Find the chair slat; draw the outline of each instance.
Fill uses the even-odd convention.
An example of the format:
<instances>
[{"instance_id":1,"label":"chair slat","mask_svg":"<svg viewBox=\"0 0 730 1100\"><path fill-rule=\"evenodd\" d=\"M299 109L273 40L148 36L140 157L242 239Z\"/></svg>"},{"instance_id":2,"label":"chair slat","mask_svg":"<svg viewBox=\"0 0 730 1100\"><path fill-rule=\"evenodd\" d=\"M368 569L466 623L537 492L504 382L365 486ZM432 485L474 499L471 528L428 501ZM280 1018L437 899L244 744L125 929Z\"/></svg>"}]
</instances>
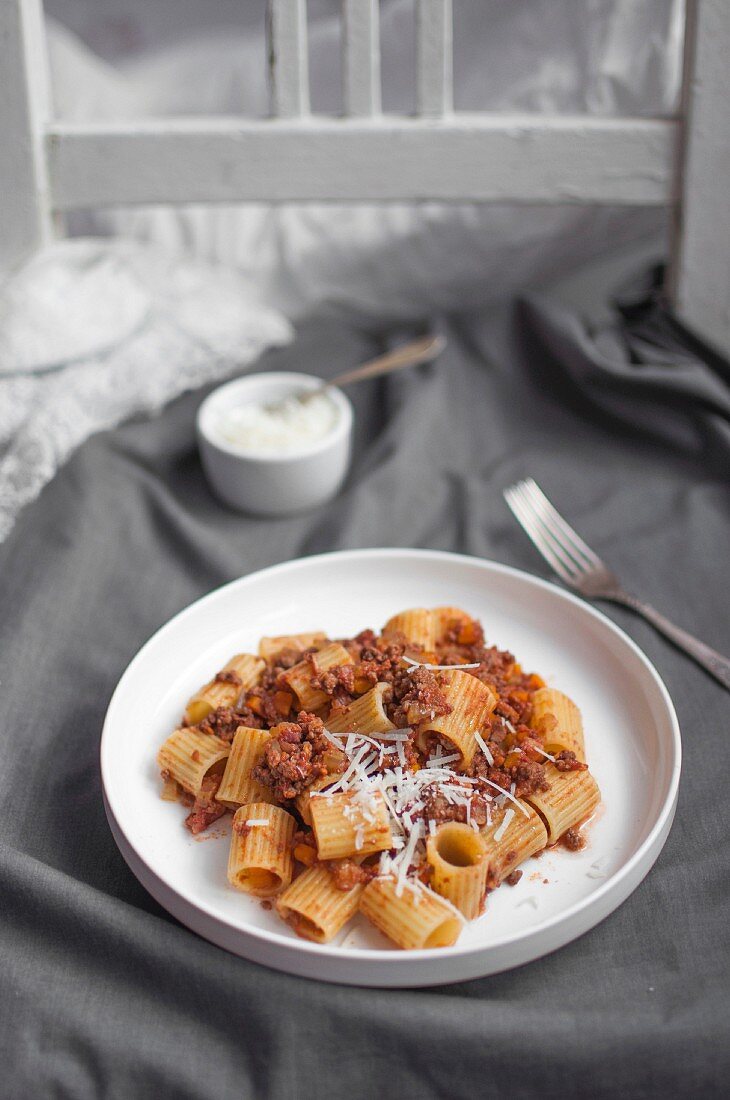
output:
<instances>
[{"instance_id":1,"label":"chair slat","mask_svg":"<svg viewBox=\"0 0 730 1100\"><path fill-rule=\"evenodd\" d=\"M40 0L3 0L0 4L0 134L3 138L0 162L0 268L6 269L52 235L49 187L45 157L44 130L49 120L50 104L46 44L44 39L43 16Z\"/></svg>"},{"instance_id":2,"label":"chair slat","mask_svg":"<svg viewBox=\"0 0 730 1100\"><path fill-rule=\"evenodd\" d=\"M453 18L451 0L418 0L417 13L417 94L418 112L421 116L438 117L451 112L453 104L453 70L452 47Z\"/></svg>"},{"instance_id":3,"label":"chair slat","mask_svg":"<svg viewBox=\"0 0 730 1100\"><path fill-rule=\"evenodd\" d=\"M379 0L343 0L343 64L345 113L350 116L365 117L379 114L381 107L379 12Z\"/></svg>"},{"instance_id":4,"label":"chair slat","mask_svg":"<svg viewBox=\"0 0 730 1100\"><path fill-rule=\"evenodd\" d=\"M268 68L271 96L271 112L275 117L292 118L307 115L309 111L309 87L306 0L268 0L267 9Z\"/></svg>"},{"instance_id":5,"label":"chair slat","mask_svg":"<svg viewBox=\"0 0 730 1100\"><path fill-rule=\"evenodd\" d=\"M727 0L693 0L688 4L684 83L683 171L679 175L681 202L675 226L671 288L676 310L687 325L726 355L730 355L730 203L727 167L730 156L730 69L727 64L730 47L730 16Z\"/></svg>"},{"instance_id":6,"label":"chair slat","mask_svg":"<svg viewBox=\"0 0 730 1100\"><path fill-rule=\"evenodd\" d=\"M55 206L59 209L137 203L265 201L412 201L538 202L664 205L671 196L677 124L662 120L570 117L455 115L446 122L384 115L375 120L316 118L303 127L298 120L242 120L238 118L148 119L133 123L91 125L56 123L47 137Z\"/></svg>"}]
</instances>

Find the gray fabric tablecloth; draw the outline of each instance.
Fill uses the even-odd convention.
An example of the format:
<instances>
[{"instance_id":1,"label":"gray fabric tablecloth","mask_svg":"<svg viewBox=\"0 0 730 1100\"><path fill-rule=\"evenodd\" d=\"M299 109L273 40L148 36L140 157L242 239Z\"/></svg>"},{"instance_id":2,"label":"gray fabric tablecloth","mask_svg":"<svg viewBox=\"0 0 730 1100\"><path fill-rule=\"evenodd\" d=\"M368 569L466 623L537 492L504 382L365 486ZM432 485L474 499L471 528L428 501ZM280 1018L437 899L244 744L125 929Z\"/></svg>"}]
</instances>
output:
<instances>
[{"instance_id":1,"label":"gray fabric tablecloth","mask_svg":"<svg viewBox=\"0 0 730 1100\"><path fill-rule=\"evenodd\" d=\"M355 462L347 488L334 504L303 517L274 521L245 518L224 510L209 496L196 457L193 424L201 393L180 399L155 421L133 423L87 442L24 515L0 552L0 908L0 1095L10 1097L393 1097L717 1096L730 1070L728 1031L730 944L727 769L728 693L628 612L608 610L657 664L676 703L684 735L685 761L676 823L657 865L628 901L600 926L557 953L512 972L457 986L409 992L354 989L296 979L229 955L192 934L162 911L135 880L114 845L102 808L98 762L99 733L111 692L130 658L157 627L199 595L239 575L287 558L332 549L385 545L435 547L486 556L545 576L549 573L502 503L501 488L529 472L635 591L718 648L730 649L726 464L703 448L702 414L674 406L697 429L685 437L650 430L629 394L630 416L602 406L600 380L582 389L580 359L588 345L534 304L525 310L448 323L449 347L440 364L355 390L358 420ZM332 372L377 350L377 341L338 322L312 321L292 347L266 355L265 367Z\"/></svg>"}]
</instances>

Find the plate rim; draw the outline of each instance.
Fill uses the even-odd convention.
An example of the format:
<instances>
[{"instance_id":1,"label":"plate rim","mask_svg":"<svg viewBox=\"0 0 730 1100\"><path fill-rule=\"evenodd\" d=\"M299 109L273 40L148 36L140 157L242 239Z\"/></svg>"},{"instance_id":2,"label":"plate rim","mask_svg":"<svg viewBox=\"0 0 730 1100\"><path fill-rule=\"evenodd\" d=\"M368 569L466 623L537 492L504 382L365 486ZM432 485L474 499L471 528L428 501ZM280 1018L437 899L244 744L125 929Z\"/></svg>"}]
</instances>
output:
<instances>
[{"instance_id":1,"label":"plate rim","mask_svg":"<svg viewBox=\"0 0 730 1100\"><path fill-rule=\"evenodd\" d=\"M497 948L508 951L521 941L552 933L560 926L581 917L586 909L601 909L609 894L621 894L616 903L557 947L590 930L625 900L651 869L669 835L677 802L682 762L681 733L676 711L667 687L652 661L626 632L592 604L560 586L524 570L489 559L448 551L414 548L375 547L332 551L291 559L240 576L213 589L188 604L154 631L126 666L109 701L101 733L99 753L104 803L114 841L136 878L140 877L123 847L127 847L154 880L203 917L238 937L284 950L288 954L351 964L412 963L414 971L427 962L462 960ZM320 944L290 937L276 931L257 927L245 927L209 909L205 904L170 883L152 867L142 851L132 842L121 824L108 779L110 731L125 683L153 645L177 624L228 589L272 577L278 573L302 569L327 560L359 560L385 557L393 560L414 558L480 567L489 572L509 575L555 594L599 622L629 648L657 687L669 720L673 758L666 794L651 828L635 852L600 887L544 921L501 938L498 944L468 944L395 953L392 948L360 948L344 951L340 945ZM635 876L643 862L646 868L625 894L620 888ZM153 895L169 912L168 903ZM119 843L117 829L124 839L124 846ZM324 981L328 976L317 974Z\"/></svg>"}]
</instances>

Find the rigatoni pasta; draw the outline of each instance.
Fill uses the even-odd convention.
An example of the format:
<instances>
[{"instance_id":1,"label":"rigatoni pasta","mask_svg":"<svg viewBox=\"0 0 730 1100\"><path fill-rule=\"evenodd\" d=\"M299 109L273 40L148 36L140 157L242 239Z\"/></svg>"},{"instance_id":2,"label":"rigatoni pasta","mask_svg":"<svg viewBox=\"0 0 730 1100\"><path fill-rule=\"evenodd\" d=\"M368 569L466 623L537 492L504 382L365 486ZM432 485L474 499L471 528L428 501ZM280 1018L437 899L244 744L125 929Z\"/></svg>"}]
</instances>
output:
<instances>
[{"instance_id":1,"label":"rigatoni pasta","mask_svg":"<svg viewBox=\"0 0 730 1100\"><path fill-rule=\"evenodd\" d=\"M464 823L447 822L437 827L427 842L427 860L431 870L430 882L434 890L449 901L468 919L475 919L482 910L486 891L488 864L486 848L480 836Z\"/></svg>"},{"instance_id":2,"label":"rigatoni pasta","mask_svg":"<svg viewBox=\"0 0 730 1100\"><path fill-rule=\"evenodd\" d=\"M396 880L386 877L374 879L365 889L360 900L360 910L366 918L398 946L404 949L424 949L450 946L455 943L461 931L463 923L457 910L435 892L421 885L409 884L409 888L398 895Z\"/></svg>"},{"instance_id":3,"label":"rigatoni pasta","mask_svg":"<svg viewBox=\"0 0 730 1100\"><path fill-rule=\"evenodd\" d=\"M286 651L291 650L298 652L303 652L313 647L318 649L326 640L326 635L319 631L267 637L262 637L259 644L259 656L266 661L270 661Z\"/></svg>"},{"instance_id":4,"label":"rigatoni pasta","mask_svg":"<svg viewBox=\"0 0 730 1100\"><path fill-rule=\"evenodd\" d=\"M442 672L441 690L450 709L447 715L427 719L420 724L419 735L419 745L425 752L430 744L437 736L459 755L462 766L467 769L471 764L478 746L477 736L484 727L497 702L497 697L489 687L465 671L457 670L449 673Z\"/></svg>"},{"instance_id":5,"label":"rigatoni pasta","mask_svg":"<svg viewBox=\"0 0 730 1100\"><path fill-rule=\"evenodd\" d=\"M497 886L515 872L519 866L531 856L543 850L548 845L548 833L544 822L539 814L527 803L522 800L517 800L494 810L487 825L480 831L488 864L488 884L492 887Z\"/></svg>"},{"instance_id":6,"label":"rigatoni pasta","mask_svg":"<svg viewBox=\"0 0 730 1100\"><path fill-rule=\"evenodd\" d=\"M261 899L275 898L275 912L294 933L315 943L329 943L359 914L401 949L430 949L453 945L466 921L488 916L490 891L518 883L526 861L557 842L574 851L585 843L582 827L601 801L599 788L587 765L581 713L571 698L522 668L511 653L486 644L480 621L457 606L415 608L393 615L379 634L368 629L350 638L331 638L321 631L262 637L258 655L239 654L188 702L182 724L166 740L158 752L165 799L179 798L193 807L184 822L194 835L232 811L228 879L231 888Z\"/></svg>"},{"instance_id":7,"label":"rigatoni pasta","mask_svg":"<svg viewBox=\"0 0 730 1100\"><path fill-rule=\"evenodd\" d=\"M436 644L437 621L433 611L421 608L416 608L399 613L388 620L382 630L383 637L387 639L403 637L409 642L417 645L427 652L433 651Z\"/></svg>"},{"instance_id":8,"label":"rigatoni pasta","mask_svg":"<svg viewBox=\"0 0 730 1100\"><path fill-rule=\"evenodd\" d=\"M299 936L320 943L329 942L356 913L364 887L362 883L356 883L346 891L338 888L332 875L325 864L320 862L304 872L278 897L277 910L279 914Z\"/></svg>"},{"instance_id":9,"label":"rigatoni pasta","mask_svg":"<svg viewBox=\"0 0 730 1100\"><path fill-rule=\"evenodd\" d=\"M293 869L291 846L296 824L294 818L282 808L265 803L252 803L240 807L236 812L233 819L228 867L228 880L235 888L259 897L268 898L278 893L291 882Z\"/></svg>"},{"instance_id":10,"label":"rigatoni pasta","mask_svg":"<svg viewBox=\"0 0 730 1100\"><path fill-rule=\"evenodd\" d=\"M600 801L600 792L594 777L586 770L562 772L549 763L545 768L546 778L549 785L546 791L536 791L526 795L526 799L535 810L539 812L547 827L549 844L557 842L563 834L574 828L594 812Z\"/></svg>"},{"instance_id":11,"label":"rigatoni pasta","mask_svg":"<svg viewBox=\"0 0 730 1100\"><path fill-rule=\"evenodd\" d=\"M323 860L341 859L350 856L365 855L386 850L392 846L392 835L387 807L382 794L375 792L367 798L360 798L357 793L345 792L330 794L323 792L312 796L309 807L319 858Z\"/></svg>"},{"instance_id":12,"label":"rigatoni pasta","mask_svg":"<svg viewBox=\"0 0 730 1100\"><path fill-rule=\"evenodd\" d=\"M295 694L302 710L315 711L326 705L330 701L327 693L313 684L313 680L330 670L353 664L351 656L343 646L336 642L325 646L316 652L295 665L282 675L282 679Z\"/></svg>"},{"instance_id":13,"label":"rigatoni pasta","mask_svg":"<svg viewBox=\"0 0 730 1100\"><path fill-rule=\"evenodd\" d=\"M532 710L531 727L540 733L549 752L572 751L580 762L585 760L585 751L583 725L580 710L570 698L560 691L550 688L542 688L535 692L532 702Z\"/></svg>"},{"instance_id":14,"label":"rigatoni pasta","mask_svg":"<svg viewBox=\"0 0 730 1100\"><path fill-rule=\"evenodd\" d=\"M179 728L165 741L158 752L157 761L162 773L176 781L184 791L196 796L200 790L204 779L214 768L223 766L229 755L229 746L217 738L201 734L196 728Z\"/></svg>"},{"instance_id":15,"label":"rigatoni pasta","mask_svg":"<svg viewBox=\"0 0 730 1100\"><path fill-rule=\"evenodd\" d=\"M340 733L351 732L375 735L388 732L396 728L393 722L388 718L384 705L384 697L388 690L387 683L378 683L371 689L355 699L343 710L328 717L327 726L331 732Z\"/></svg>"},{"instance_id":16,"label":"rigatoni pasta","mask_svg":"<svg viewBox=\"0 0 730 1100\"><path fill-rule=\"evenodd\" d=\"M265 666L265 661L259 657L245 653L234 656L215 677L195 694L187 704L185 717L191 726L200 722L212 711L218 707L232 706L244 691L257 685Z\"/></svg>"},{"instance_id":17,"label":"rigatoni pasta","mask_svg":"<svg viewBox=\"0 0 730 1100\"><path fill-rule=\"evenodd\" d=\"M241 805L252 802L275 802L271 792L267 787L253 779L251 774L253 770L262 760L265 748L271 736L270 730L239 726L234 736L226 766L217 795L218 800L228 807L234 809Z\"/></svg>"}]
</instances>

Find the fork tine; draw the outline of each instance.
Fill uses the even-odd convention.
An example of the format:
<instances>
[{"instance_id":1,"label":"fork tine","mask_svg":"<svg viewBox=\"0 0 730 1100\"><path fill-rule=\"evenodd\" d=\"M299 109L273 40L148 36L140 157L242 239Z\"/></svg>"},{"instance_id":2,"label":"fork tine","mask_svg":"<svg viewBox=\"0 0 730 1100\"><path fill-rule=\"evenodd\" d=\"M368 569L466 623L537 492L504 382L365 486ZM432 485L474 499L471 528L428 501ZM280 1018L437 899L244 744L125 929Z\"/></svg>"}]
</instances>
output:
<instances>
[{"instance_id":1,"label":"fork tine","mask_svg":"<svg viewBox=\"0 0 730 1100\"><path fill-rule=\"evenodd\" d=\"M533 500L524 483L520 483L516 489L525 507L531 515L534 523L553 547L556 553L565 560L567 566L571 567L577 574L582 574L591 569L592 565L575 551L544 514L544 510L541 505Z\"/></svg>"},{"instance_id":2,"label":"fork tine","mask_svg":"<svg viewBox=\"0 0 730 1100\"><path fill-rule=\"evenodd\" d=\"M572 549L577 560L582 556L590 567L598 568L605 565L599 557L580 537L555 508L533 478L528 478L522 483L534 502L544 510L545 520L551 522L565 538Z\"/></svg>"},{"instance_id":3,"label":"fork tine","mask_svg":"<svg viewBox=\"0 0 730 1100\"><path fill-rule=\"evenodd\" d=\"M516 496L519 500L523 510L523 514L529 517L532 530L540 535L544 543L547 544L574 581L586 571L586 565L577 559L556 535L534 504L521 483L515 487Z\"/></svg>"},{"instance_id":4,"label":"fork tine","mask_svg":"<svg viewBox=\"0 0 730 1100\"><path fill-rule=\"evenodd\" d=\"M516 485L504 491L504 497L513 514L537 549L558 575L569 585L575 585L574 576L565 566L562 561L554 552L549 542L545 539L540 530L535 524L533 514L527 510L516 492Z\"/></svg>"}]
</instances>

